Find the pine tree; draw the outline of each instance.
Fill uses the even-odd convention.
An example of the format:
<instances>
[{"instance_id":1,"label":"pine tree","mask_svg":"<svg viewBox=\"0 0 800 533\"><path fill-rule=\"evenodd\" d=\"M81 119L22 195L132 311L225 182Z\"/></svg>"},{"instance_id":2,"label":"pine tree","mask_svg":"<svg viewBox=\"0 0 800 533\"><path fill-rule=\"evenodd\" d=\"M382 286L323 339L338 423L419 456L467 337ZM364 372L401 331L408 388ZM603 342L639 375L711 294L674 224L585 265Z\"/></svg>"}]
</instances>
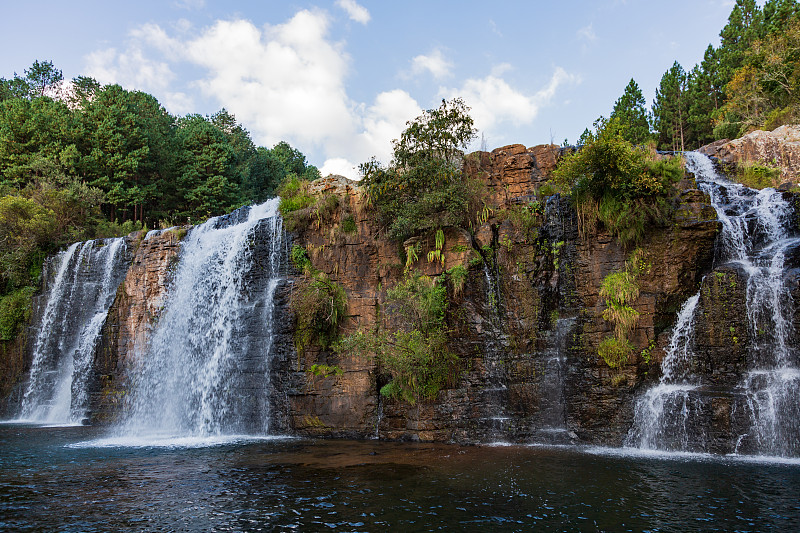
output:
<instances>
[{"instance_id":1,"label":"pine tree","mask_svg":"<svg viewBox=\"0 0 800 533\"><path fill-rule=\"evenodd\" d=\"M633 144L640 144L644 143L651 137L648 113L646 109L646 102L638 85L632 77L623 94L615 103L610 118L617 119L621 129L620 132L623 138Z\"/></svg>"},{"instance_id":2,"label":"pine tree","mask_svg":"<svg viewBox=\"0 0 800 533\"><path fill-rule=\"evenodd\" d=\"M680 64L676 60L673 65L662 77L652 108L653 120L655 129L658 133L658 144L660 149L670 149L676 151L685 149L685 137L687 128L686 73Z\"/></svg>"}]
</instances>

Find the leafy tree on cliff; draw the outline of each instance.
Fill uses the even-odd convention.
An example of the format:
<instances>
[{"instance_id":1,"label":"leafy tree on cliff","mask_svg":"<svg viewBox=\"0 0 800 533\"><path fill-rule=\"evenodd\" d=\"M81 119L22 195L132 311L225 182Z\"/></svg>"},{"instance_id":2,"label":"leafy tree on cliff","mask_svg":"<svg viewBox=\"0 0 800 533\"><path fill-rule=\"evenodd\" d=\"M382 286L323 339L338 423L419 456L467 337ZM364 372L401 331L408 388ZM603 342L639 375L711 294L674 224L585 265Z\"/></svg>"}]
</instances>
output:
<instances>
[{"instance_id":1,"label":"leafy tree on cliff","mask_svg":"<svg viewBox=\"0 0 800 533\"><path fill-rule=\"evenodd\" d=\"M642 144L646 142L650 139L650 127L648 113L646 109L646 102L638 85L633 78L632 78L626 87L624 93L615 103L610 118L617 120L621 129L621 134L624 139L634 144Z\"/></svg>"},{"instance_id":2,"label":"leafy tree on cliff","mask_svg":"<svg viewBox=\"0 0 800 533\"><path fill-rule=\"evenodd\" d=\"M443 100L439 108L428 110L408 124L399 139L394 141L393 162L387 169L375 161L360 166L370 200L378 210L380 219L393 239L404 240L413 235L440 227L465 225L477 208L474 204L475 195L470 181L462 175L460 158L468 144L476 135L469 109L459 97L449 101Z\"/></svg>"}]
</instances>

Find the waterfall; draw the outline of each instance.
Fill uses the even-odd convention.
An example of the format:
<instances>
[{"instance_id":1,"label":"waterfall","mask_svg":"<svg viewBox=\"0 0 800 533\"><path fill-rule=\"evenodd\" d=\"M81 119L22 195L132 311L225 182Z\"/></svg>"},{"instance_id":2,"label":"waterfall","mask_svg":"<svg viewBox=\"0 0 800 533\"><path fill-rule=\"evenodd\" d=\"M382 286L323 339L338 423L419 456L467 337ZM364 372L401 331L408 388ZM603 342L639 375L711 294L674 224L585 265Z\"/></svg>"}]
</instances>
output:
<instances>
[{"instance_id":1,"label":"waterfall","mask_svg":"<svg viewBox=\"0 0 800 533\"><path fill-rule=\"evenodd\" d=\"M42 423L79 423L85 416L88 405L88 385L97 340L118 286L124 277L126 266L124 238L78 242L57 255L55 261L58 265L55 277L46 295L46 304L37 329L38 333L34 344L31 371L21 405L20 420Z\"/></svg>"},{"instance_id":2,"label":"waterfall","mask_svg":"<svg viewBox=\"0 0 800 533\"><path fill-rule=\"evenodd\" d=\"M786 280L785 260L788 252L800 245L800 239L792 234L792 209L779 191L769 188L758 191L730 182L718 175L710 159L698 153L687 153L687 168L694 173L701 189L708 194L722 224L722 232L717 242L716 267L727 266L737 268L746 279L745 302L750 341L746 347L747 371L734 389L725 392L734 399L731 419L742 417L741 423L730 422L732 430L730 450L768 455L795 456L800 454L800 374L797 367L797 352L792 346L794 304ZM692 373L691 362L694 356L692 327L699 294L692 297L681 309L669 348L662 364L662 378L656 386L645 392L636 404L635 421L626 441L627 445L643 448L693 451L706 451L708 437L697 420L702 411L706 385L700 377Z\"/></svg>"},{"instance_id":3,"label":"waterfall","mask_svg":"<svg viewBox=\"0 0 800 533\"><path fill-rule=\"evenodd\" d=\"M540 396L541 407L537 418L540 424L533 432L533 442L551 444L568 444L572 438L566 424L565 378L567 357L572 334L577 322L576 317L561 317L556 320L552 331L546 334L546 347L542 355L542 364Z\"/></svg>"},{"instance_id":4,"label":"waterfall","mask_svg":"<svg viewBox=\"0 0 800 533\"><path fill-rule=\"evenodd\" d=\"M626 440L626 445L647 449L661 449L687 451L692 450L694 442L705 442L701 434L698 439L697 433L703 431L692 423L692 418L698 409L698 401L695 393L699 385L698 378L691 373L691 346L695 314L700 296L699 292L684 303L679 313L662 365L662 375L658 384L644 393L637 401L635 408L635 418L633 427Z\"/></svg>"},{"instance_id":5,"label":"waterfall","mask_svg":"<svg viewBox=\"0 0 800 533\"><path fill-rule=\"evenodd\" d=\"M131 384L127 416L118 429L121 435L170 437L210 437L235 434L266 434L269 429L269 359L273 341L273 297L280 280L283 259L282 222L277 213L278 198L260 205L244 208L225 217L214 218L191 230L182 243L177 267L168 293L166 306L157 322L148 347L136 356L136 363L129 373Z\"/></svg>"}]
</instances>

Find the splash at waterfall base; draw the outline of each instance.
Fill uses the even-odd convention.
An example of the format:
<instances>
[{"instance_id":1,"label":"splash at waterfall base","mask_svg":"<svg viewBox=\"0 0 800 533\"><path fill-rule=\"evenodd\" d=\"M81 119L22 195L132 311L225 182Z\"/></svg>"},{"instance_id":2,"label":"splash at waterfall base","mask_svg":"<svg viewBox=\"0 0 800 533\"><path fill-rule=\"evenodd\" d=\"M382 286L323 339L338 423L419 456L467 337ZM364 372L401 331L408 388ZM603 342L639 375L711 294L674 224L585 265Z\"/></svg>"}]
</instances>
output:
<instances>
[{"instance_id":1,"label":"splash at waterfall base","mask_svg":"<svg viewBox=\"0 0 800 533\"><path fill-rule=\"evenodd\" d=\"M745 384L780 377L758 373L749 357L760 333L751 329L747 311L748 278L739 266L719 259L719 241L723 226L708 194L690 174L683 182L671 223L650 230L640 245L651 268L640 280L640 296L633 305L641 317L629 337L636 350L620 369L610 369L597 354L597 346L613 327L601 318L605 303L597 294L606 275L624 268L629 252L603 230L579 237L575 211L560 197L536 198L536 190L545 183L560 154L559 147L513 145L466 158L464 170L484 184L493 214L472 232L444 227L443 261L428 262L423 252L413 268L433 278L460 264L468 271L463 291L448 288L450 345L461 361L457 383L440 391L435 401L408 403L380 396L386 378L372 360L315 346L295 351L290 303L293 287L303 276L286 260L293 243L306 249L313 266L344 287L349 301L343 336L386 320L386 290L404 277L396 244L384 239L356 183L334 177L313 182L311 194L338 196L337 208L281 239L281 264L276 269L271 265L276 239L267 218L251 227L241 241L250 261L235 283L237 307L230 330L219 330L218 338L244 359L220 364L218 377L241 371L235 379L194 381L169 364L176 355L191 360L192 350L173 352L170 344L187 335L198 320L176 316L170 306L193 232L166 231L141 237L104 323L92 366L88 407L90 422L134 433L172 429L187 435L240 433L473 443L578 444L723 453L797 455L797 449L764 448L748 415L766 403L742 393ZM662 382L662 362L667 356L680 310L700 290L698 310L693 322L692 386L703 401L688 405L687 441L643 441L636 432L642 398ZM173 380L181 391L205 388L209 395L171 398L156 395L135 407L144 380L155 386ZM798 301L796 267L800 266L793 249L786 252L783 289L792 301ZM539 202L534 229L515 222L509 211ZM160 418L159 405L184 404L183 415ZM161 363L142 373L142 360L150 356ZM313 373L314 364L341 370L327 375ZM786 193L796 227L795 197ZM344 220L355 221L356 231L343 231ZM419 244L426 252L436 246L432 238ZM204 299L187 292L186 303Z\"/></svg>"}]
</instances>

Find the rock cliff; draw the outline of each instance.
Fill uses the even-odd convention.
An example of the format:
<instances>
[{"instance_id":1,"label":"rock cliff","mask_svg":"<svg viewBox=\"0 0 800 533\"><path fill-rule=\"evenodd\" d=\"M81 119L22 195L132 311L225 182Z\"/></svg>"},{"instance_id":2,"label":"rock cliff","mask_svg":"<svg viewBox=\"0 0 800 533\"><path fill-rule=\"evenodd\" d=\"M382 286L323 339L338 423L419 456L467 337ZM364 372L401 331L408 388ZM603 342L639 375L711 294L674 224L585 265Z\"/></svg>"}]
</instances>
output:
<instances>
[{"instance_id":1,"label":"rock cliff","mask_svg":"<svg viewBox=\"0 0 800 533\"><path fill-rule=\"evenodd\" d=\"M444 228L443 261L427 262L426 253L434 247L433 238L408 241L422 250L413 268L433 278L460 264L468 272L463 291L448 290L450 306L446 316L451 350L460 357L458 380L431 401L412 405L380 396L381 378L374 360L310 345L298 353L294 346L291 292L304 275L291 267L275 295L275 338L269 378L273 386L270 400L271 431L313 436L445 441L468 443L499 441L577 442L620 445L632 423L635 393L657 377L668 331L683 300L697 291L704 273L710 272L719 225L707 197L686 178L671 223L651 230L641 246L648 271L640 277L641 292L634 305L641 318L630 336L635 355L619 369L610 369L597 353L598 343L613 330L601 316L605 305L597 293L606 274L623 269L630 252L604 231L582 232L574 209L557 195L545 196L543 188L563 151L560 147L513 145L465 156L464 172L485 186L487 211L482 223L472 229ZM337 207L289 235L284 244L287 255L293 243L305 248L314 267L345 287L348 304L342 335L386 323L387 290L402 280L404 270L398 245L385 238L357 183L333 176L312 182L311 194L337 196ZM128 388L127 371L143 352L161 311L185 230L175 229L148 236L134 235L131 240L132 262L105 323L92 374L91 420L105 424L119 416ZM708 346L725 345L709 328ZM313 372L314 365L339 369L336 373ZM263 253L254 237L253 254Z\"/></svg>"},{"instance_id":2,"label":"rock cliff","mask_svg":"<svg viewBox=\"0 0 800 533\"><path fill-rule=\"evenodd\" d=\"M468 442L549 440L558 442L575 441L620 445L632 421L634 393L645 380L656 377L666 341L664 334L682 301L697 290L702 275L710 270L718 224L704 194L694 188L682 192L673 222L668 226L654 229L642 245L646 261L653 266L641 281L641 294L634 306L642 316L631 337L637 353L647 349L649 363L638 355L620 370L612 370L596 355L599 342L612 328L600 317L605 306L598 294L602 279L609 273L623 268L629 252L604 232L580 236L575 211L557 196L537 197L536 192L546 181L562 152L558 147L513 145L465 157L465 172L486 185L492 215L471 233L457 228L445 228L444 261L426 262L425 255L435 244L424 240L415 269L434 277L459 264L467 268L468 278L462 294L450 294L451 306L448 316L452 348L461 358L462 370L456 386L442 391L436 401L413 405L380 397L375 362L312 347L297 355L294 389L288 390L291 425L296 434ZM307 248L313 265L343 285L349 298L349 318L343 333L376 326L386 301L386 290L403 279L398 247L384 239L356 184L340 178L327 178L313 184L317 194L336 194L340 205L328 220L319 220L295 235L295 242ZM342 375L319 376L308 371L315 363L341 367ZM352 214L358 226L356 233L346 234L340 228L345 214ZM527 213L522 221L518 215L523 206Z\"/></svg>"},{"instance_id":3,"label":"rock cliff","mask_svg":"<svg viewBox=\"0 0 800 533\"><path fill-rule=\"evenodd\" d=\"M700 148L700 152L728 164L757 163L779 168L781 172L781 182L800 183L800 125L784 125L770 132L758 130L734 140L720 140Z\"/></svg>"}]
</instances>

